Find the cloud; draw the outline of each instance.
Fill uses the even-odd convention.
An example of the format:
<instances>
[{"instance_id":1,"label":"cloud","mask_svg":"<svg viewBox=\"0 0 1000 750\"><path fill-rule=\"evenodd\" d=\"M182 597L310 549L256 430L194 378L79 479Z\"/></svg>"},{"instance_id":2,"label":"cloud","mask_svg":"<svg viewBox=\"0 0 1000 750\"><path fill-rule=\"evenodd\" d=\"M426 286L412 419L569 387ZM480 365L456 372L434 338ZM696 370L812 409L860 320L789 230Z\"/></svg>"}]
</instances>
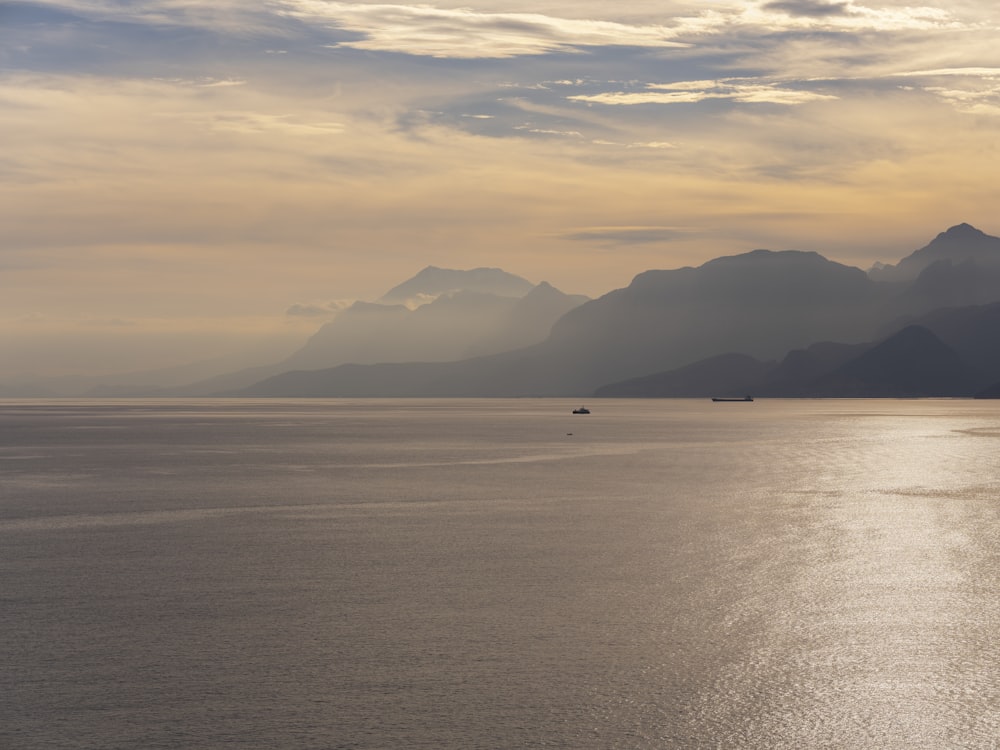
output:
<instances>
[{"instance_id":1,"label":"cloud","mask_svg":"<svg viewBox=\"0 0 1000 750\"><path fill-rule=\"evenodd\" d=\"M627 148L640 149L668 150L678 148L677 143L662 141L650 141L648 142L638 142L627 144Z\"/></svg>"},{"instance_id":2,"label":"cloud","mask_svg":"<svg viewBox=\"0 0 1000 750\"><path fill-rule=\"evenodd\" d=\"M754 81L749 79L726 79L718 81L681 82L666 84L647 84L645 90L636 92L609 92L597 94L569 96L569 100L611 105L668 104L691 104L713 99L745 103L758 103L796 105L822 100L836 99L836 96L798 89L786 88L784 84Z\"/></svg>"},{"instance_id":3,"label":"cloud","mask_svg":"<svg viewBox=\"0 0 1000 750\"><path fill-rule=\"evenodd\" d=\"M775 2L767 2L761 7L766 11L775 11L785 13L791 16L803 16L817 18L839 15L846 15L848 11L848 2L825 2L821 0L780 0Z\"/></svg>"},{"instance_id":4,"label":"cloud","mask_svg":"<svg viewBox=\"0 0 1000 750\"><path fill-rule=\"evenodd\" d=\"M228 79L222 80L210 79L196 84L196 85L207 88L213 88L233 86L239 86L246 85L247 82L243 80L238 80Z\"/></svg>"},{"instance_id":5,"label":"cloud","mask_svg":"<svg viewBox=\"0 0 1000 750\"><path fill-rule=\"evenodd\" d=\"M422 306L432 303L442 296L446 296L450 292L444 292L437 294L430 294L421 292L403 301L402 304L411 310L414 310Z\"/></svg>"},{"instance_id":6,"label":"cloud","mask_svg":"<svg viewBox=\"0 0 1000 750\"><path fill-rule=\"evenodd\" d=\"M895 74L900 76L917 77L958 77L958 76L989 79L1000 78L1000 68L986 67L964 67L960 68L947 68L906 72Z\"/></svg>"},{"instance_id":7,"label":"cloud","mask_svg":"<svg viewBox=\"0 0 1000 750\"><path fill-rule=\"evenodd\" d=\"M599 242L628 245L670 242L690 238L692 234L691 230L658 226L620 226L618 227L594 227L576 231L563 235L566 239L589 242Z\"/></svg>"},{"instance_id":8,"label":"cloud","mask_svg":"<svg viewBox=\"0 0 1000 750\"><path fill-rule=\"evenodd\" d=\"M737 4L706 10L694 15L678 17L672 27L676 33L676 38L687 41L700 37L723 34L729 36L753 29L777 33L801 31L868 32L876 31L893 33L964 28L968 26L944 8L924 6L894 6L874 8L849 2L823 2L819 0L787 0L783 2L756 2Z\"/></svg>"},{"instance_id":9,"label":"cloud","mask_svg":"<svg viewBox=\"0 0 1000 750\"><path fill-rule=\"evenodd\" d=\"M555 52L570 52L593 46L615 45L664 48L687 46L674 39L674 32L667 27L655 25L631 25L609 21L568 19L533 13L489 13L466 8L445 9L424 5L367 5L316 0L287 0L281 12L306 21L332 23L338 28L364 35L358 41L343 41L337 46L442 58L506 58Z\"/></svg>"},{"instance_id":10,"label":"cloud","mask_svg":"<svg viewBox=\"0 0 1000 750\"><path fill-rule=\"evenodd\" d=\"M212 130L246 134L261 134L269 131L291 136L323 136L338 135L344 132L345 124L338 122L310 122L294 115L253 112L221 112L211 114L207 119L208 125Z\"/></svg>"},{"instance_id":11,"label":"cloud","mask_svg":"<svg viewBox=\"0 0 1000 750\"><path fill-rule=\"evenodd\" d=\"M551 136L565 138L582 138L583 134L579 131L573 130L562 130L551 128L545 128L533 127L529 125L518 125L513 129L517 131L523 131L531 134L545 136Z\"/></svg>"},{"instance_id":12,"label":"cloud","mask_svg":"<svg viewBox=\"0 0 1000 750\"><path fill-rule=\"evenodd\" d=\"M139 3L116 0L58 0L48 3L24 3L34 7L32 15L44 13L55 19L75 21L86 20L119 24L141 24L164 28L196 28L213 29L223 34L253 35L275 31L275 16L266 3L258 5L245 3L240 0L214 0L210 2L199 2L195 0L149 0Z\"/></svg>"},{"instance_id":13,"label":"cloud","mask_svg":"<svg viewBox=\"0 0 1000 750\"><path fill-rule=\"evenodd\" d=\"M286 316L306 318L331 317L337 313L349 307L355 300L332 300L332 301L313 303L294 304L288 307L285 312Z\"/></svg>"},{"instance_id":14,"label":"cloud","mask_svg":"<svg viewBox=\"0 0 1000 750\"><path fill-rule=\"evenodd\" d=\"M948 103L958 111L971 114L996 116L1000 114L1000 68L982 67L963 67L922 70L905 72L896 75L903 78L922 79L918 88ZM940 85L936 79L946 79L950 85ZM961 83L954 79L962 79Z\"/></svg>"}]
</instances>

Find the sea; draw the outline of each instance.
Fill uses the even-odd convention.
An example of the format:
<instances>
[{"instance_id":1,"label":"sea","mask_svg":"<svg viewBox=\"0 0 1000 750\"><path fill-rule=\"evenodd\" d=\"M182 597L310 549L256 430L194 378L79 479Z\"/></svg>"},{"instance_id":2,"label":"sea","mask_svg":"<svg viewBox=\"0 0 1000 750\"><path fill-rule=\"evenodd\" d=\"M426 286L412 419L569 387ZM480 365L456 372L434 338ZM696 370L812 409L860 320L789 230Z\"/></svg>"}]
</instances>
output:
<instances>
[{"instance_id":1,"label":"sea","mask_svg":"<svg viewBox=\"0 0 1000 750\"><path fill-rule=\"evenodd\" d=\"M517 748L997 748L1000 739L1000 402L966 400L757 400L751 403L625 399L271 400L0 400L0 747L10 750Z\"/></svg>"}]
</instances>

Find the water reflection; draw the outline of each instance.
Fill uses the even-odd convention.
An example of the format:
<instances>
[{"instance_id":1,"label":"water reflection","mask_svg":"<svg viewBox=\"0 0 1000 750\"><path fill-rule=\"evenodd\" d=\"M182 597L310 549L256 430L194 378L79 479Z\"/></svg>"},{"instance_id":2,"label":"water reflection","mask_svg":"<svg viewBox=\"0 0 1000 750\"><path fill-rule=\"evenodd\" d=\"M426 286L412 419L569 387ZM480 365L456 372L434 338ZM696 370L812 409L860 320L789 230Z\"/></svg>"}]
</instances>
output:
<instances>
[{"instance_id":1,"label":"water reflection","mask_svg":"<svg viewBox=\"0 0 1000 750\"><path fill-rule=\"evenodd\" d=\"M991 623L996 625L997 559L990 549L997 526L994 484L982 480L997 447L995 427L968 428L967 420L941 416L862 415L838 420L789 444L789 459L775 467L774 482L765 487L743 487L738 494L745 502L765 504L772 510L749 514L730 532L758 539L768 547L747 562L730 560L723 568L737 579L725 587L732 600L719 635L738 645L718 666L713 682L700 690L698 707L690 727L691 737L715 736L723 747L991 747L1000 730L995 672L989 658Z\"/></svg>"},{"instance_id":2,"label":"water reflection","mask_svg":"<svg viewBox=\"0 0 1000 750\"><path fill-rule=\"evenodd\" d=\"M863 748L993 747L1000 730L997 629L1000 624L1000 550L995 457L1000 447L1000 405L968 402L758 402L736 412L693 401L602 401L585 423L570 420L573 403L543 400L453 402L350 402L158 404L11 408L0 443L6 492L0 499L0 558L5 573L0 694L0 745L19 747L242 747Z\"/></svg>"}]
</instances>

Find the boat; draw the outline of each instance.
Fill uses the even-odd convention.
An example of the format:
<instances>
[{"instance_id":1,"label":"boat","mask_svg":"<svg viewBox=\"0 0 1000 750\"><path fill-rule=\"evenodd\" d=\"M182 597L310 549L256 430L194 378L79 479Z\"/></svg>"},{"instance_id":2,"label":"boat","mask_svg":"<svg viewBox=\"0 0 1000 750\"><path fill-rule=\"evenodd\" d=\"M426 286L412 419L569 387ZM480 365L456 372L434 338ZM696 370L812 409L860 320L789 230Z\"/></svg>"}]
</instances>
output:
<instances>
[{"instance_id":1,"label":"boat","mask_svg":"<svg viewBox=\"0 0 1000 750\"><path fill-rule=\"evenodd\" d=\"M589 414L591 413L589 409L583 406L580 407L572 411L573 414Z\"/></svg>"},{"instance_id":2,"label":"boat","mask_svg":"<svg viewBox=\"0 0 1000 750\"><path fill-rule=\"evenodd\" d=\"M712 400L714 402L752 402L753 398L749 395L742 397L713 397Z\"/></svg>"}]
</instances>

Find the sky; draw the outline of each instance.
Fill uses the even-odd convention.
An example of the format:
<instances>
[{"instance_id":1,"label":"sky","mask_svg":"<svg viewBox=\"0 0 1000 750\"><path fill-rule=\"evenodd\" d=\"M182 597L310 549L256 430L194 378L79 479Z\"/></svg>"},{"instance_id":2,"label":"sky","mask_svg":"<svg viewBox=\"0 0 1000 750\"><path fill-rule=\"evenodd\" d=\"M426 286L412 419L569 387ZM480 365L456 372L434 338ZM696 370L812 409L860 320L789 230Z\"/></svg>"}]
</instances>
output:
<instances>
[{"instance_id":1,"label":"sky","mask_svg":"<svg viewBox=\"0 0 1000 750\"><path fill-rule=\"evenodd\" d=\"M426 0L418 4L308 0L149 0L58 0L0 3L0 377L103 373L153 368L251 350L263 359L294 348L351 299L372 300L429 264L451 268L495 267L592 298L625 285L644 269L681 267L758 248L811 250L858 267L897 261L952 225L964 222L999 235L997 169L1000 140L1000 10L992 1L962 0L934 5L872 0L637 0L620 4L590 0Z\"/></svg>"}]
</instances>

